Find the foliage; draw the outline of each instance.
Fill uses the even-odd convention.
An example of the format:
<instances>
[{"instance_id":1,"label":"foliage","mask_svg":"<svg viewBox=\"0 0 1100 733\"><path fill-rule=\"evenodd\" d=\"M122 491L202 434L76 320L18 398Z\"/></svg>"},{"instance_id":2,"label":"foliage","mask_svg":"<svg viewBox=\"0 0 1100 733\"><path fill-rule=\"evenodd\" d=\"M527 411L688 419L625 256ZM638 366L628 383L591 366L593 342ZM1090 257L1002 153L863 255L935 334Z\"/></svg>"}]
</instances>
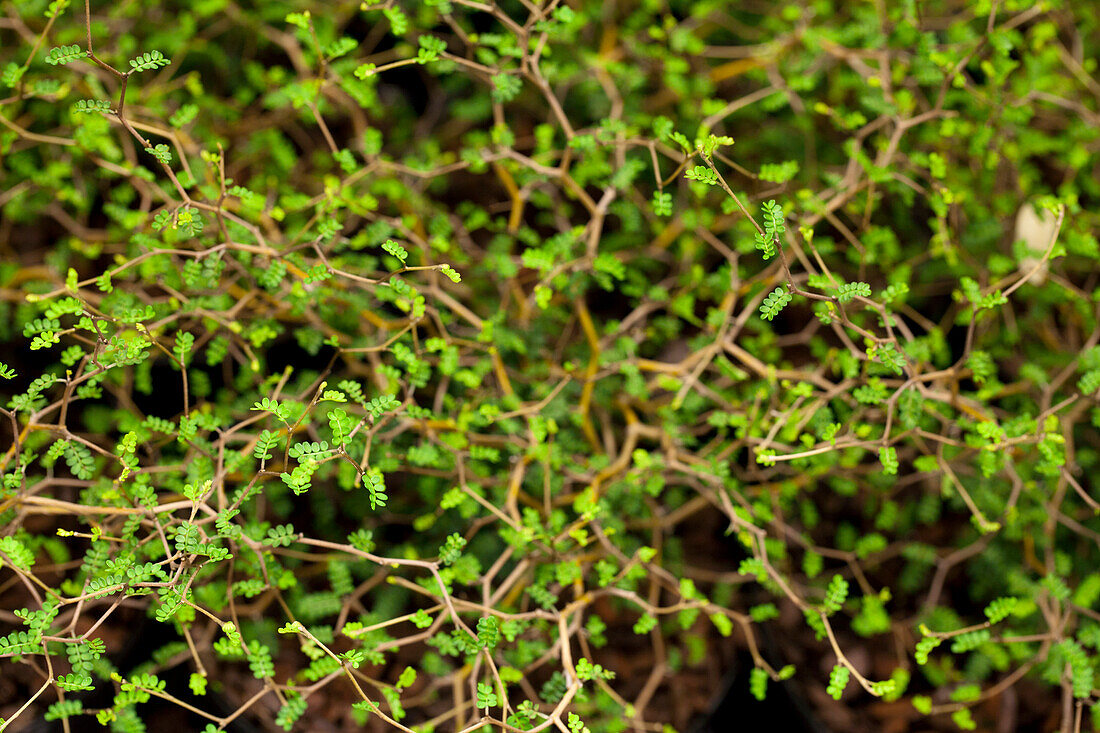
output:
<instances>
[{"instance_id":1,"label":"foliage","mask_svg":"<svg viewBox=\"0 0 1100 733\"><path fill-rule=\"evenodd\" d=\"M0 337L0 607L0 665L20 715L141 731L150 701L201 709L215 731L242 716L290 731L323 714L335 725L422 726L435 719L513 729L619 730L685 723L648 701L711 644L751 650L750 694L793 675L854 707L904 699L921 715L967 729L993 729L984 701L1019 683L1050 688L1050 719L1072 730L1096 702L1098 567L1100 342L1097 21L1081 4L1052 1L740 4L670 0L635 3L434 0L373 3L121 3L9 2L0 32ZM107 642L128 632L121 609L143 615L161 645L137 663ZM652 684L628 685L616 672L622 638L651 649ZM1012 222L1032 202L1042 214L1044 238L1018 237ZM866 643L889 649L891 665L871 668L850 650ZM346 709L312 704L323 688L354 696ZM803 645L797 656L827 662L785 667L782 645ZM779 652L759 645L760 626L782 631ZM229 714L206 698L207 682L236 707Z\"/></svg>"}]
</instances>

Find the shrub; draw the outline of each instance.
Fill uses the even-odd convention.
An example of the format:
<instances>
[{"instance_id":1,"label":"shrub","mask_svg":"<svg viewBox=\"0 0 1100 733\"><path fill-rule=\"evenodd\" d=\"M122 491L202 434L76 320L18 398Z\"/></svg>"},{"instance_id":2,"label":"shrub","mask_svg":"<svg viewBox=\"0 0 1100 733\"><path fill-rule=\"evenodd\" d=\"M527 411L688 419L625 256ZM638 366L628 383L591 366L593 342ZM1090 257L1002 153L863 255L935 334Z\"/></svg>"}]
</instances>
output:
<instances>
[{"instance_id":1,"label":"shrub","mask_svg":"<svg viewBox=\"0 0 1100 733\"><path fill-rule=\"evenodd\" d=\"M905 700L935 721L972 729L989 714L980 704L1019 684L1036 686L1077 725L1095 699L1100 504L1088 475L1098 462L1097 109L1095 17L1067 3L804 3L758 12L715 2L508 2L264 3L256 9L227 0L140 4L27 0L1 28L0 226L9 256L0 266L4 453L0 459L1 656L24 695L8 717L93 718L117 731L140 731L151 700L181 705L216 731L243 715L287 731L318 715L388 729L614 730L677 719L652 696L730 635L752 653L752 695L792 675L865 715L874 699ZM648 640L649 679L617 676L609 628ZM119 635L144 616L162 644L134 663ZM1044 239L1017 238L1011 221L1031 204ZM784 643L760 645L769 628L783 631Z\"/></svg>"}]
</instances>

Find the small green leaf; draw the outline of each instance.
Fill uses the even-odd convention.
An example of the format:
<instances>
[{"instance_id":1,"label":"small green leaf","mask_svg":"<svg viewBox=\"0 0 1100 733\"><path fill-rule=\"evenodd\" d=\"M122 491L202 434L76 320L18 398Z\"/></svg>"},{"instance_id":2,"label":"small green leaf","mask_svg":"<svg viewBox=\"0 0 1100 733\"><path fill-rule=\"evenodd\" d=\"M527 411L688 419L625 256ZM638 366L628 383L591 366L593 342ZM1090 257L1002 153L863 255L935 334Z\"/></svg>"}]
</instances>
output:
<instances>
[{"instance_id":1,"label":"small green leaf","mask_svg":"<svg viewBox=\"0 0 1100 733\"><path fill-rule=\"evenodd\" d=\"M310 24L311 14L309 10L306 10L300 13L296 12L289 13L284 17L284 21L303 30L308 30Z\"/></svg>"},{"instance_id":2,"label":"small green leaf","mask_svg":"<svg viewBox=\"0 0 1100 733\"><path fill-rule=\"evenodd\" d=\"M685 178L712 186L718 186L718 175L716 171L706 166L699 166L697 165L685 171Z\"/></svg>"},{"instance_id":3,"label":"small green leaf","mask_svg":"<svg viewBox=\"0 0 1100 733\"><path fill-rule=\"evenodd\" d=\"M651 204L654 213L658 216L670 216L672 213L672 197L670 193L666 192L654 191Z\"/></svg>"},{"instance_id":4,"label":"small green leaf","mask_svg":"<svg viewBox=\"0 0 1100 733\"><path fill-rule=\"evenodd\" d=\"M792 299L792 295L787 291L785 287L777 287L773 292L766 297L759 309L763 318L769 321L774 319Z\"/></svg>"},{"instance_id":5,"label":"small green leaf","mask_svg":"<svg viewBox=\"0 0 1100 733\"><path fill-rule=\"evenodd\" d=\"M823 608L828 616L839 611L848 597L849 587L849 583L839 575L834 575L829 584L823 604Z\"/></svg>"},{"instance_id":6,"label":"small green leaf","mask_svg":"<svg viewBox=\"0 0 1100 733\"><path fill-rule=\"evenodd\" d=\"M522 81L518 76L502 73L498 73L491 77L492 86L491 95L492 100L499 103L505 103L509 102L517 96L522 87Z\"/></svg>"},{"instance_id":7,"label":"small green leaf","mask_svg":"<svg viewBox=\"0 0 1100 733\"><path fill-rule=\"evenodd\" d=\"M845 666L841 664L836 664L830 672L829 682L826 691L833 699L839 701L850 679L850 670Z\"/></svg>"},{"instance_id":8,"label":"small green leaf","mask_svg":"<svg viewBox=\"0 0 1100 733\"><path fill-rule=\"evenodd\" d=\"M763 701L766 697L767 687L769 678L767 672L763 669L755 666L750 672L750 681L749 679L750 692L756 700Z\"/></svg>"},{"instance_id":9,"label":"small green leaf","mask_svg":"<svg viewBox=\"0 0 1100 733\"><path fill-rule=\"evenodd\" d=\"M74 44L69 46L64 45L52 48L44 61L51 65L64 65L85 57L89 54L85 51L82 51L78 45Z\"/></svg>"},{"instance_id":10,"label":"small green leaf","mask_svg":"<svg viewBox=\"0 0 1100 733\"><path fill-rule=\"evenodd\" d=\"M427 64L438 60L440 56L447 48L447 43L442 39L435 36L425 34L418 38L418 43L419 47L416 61L420 64Z\"/></svg>"},{"instance_id":11,"label":"small green leaf","mask_svg":"<svg viewBox=\"0 0 1100 733\"><path fill-rule=\"evenodd\" d=\"M781 163L769 164L762 165L760 170L759 177L762 180L780 184L785 183L793 178L798 173L800 168L799 163L795 160L789 160Z\"/></svg>"},{"instance_id":12,"label":"small green leaf","mask_svg":"<svg viewBox=\"0 0 1100 733\"><path fill-rule=\"evenodd\" d=\"M171 150L167 144L158 144L154 147L149 147L145 148L145 151L155 157L157 161L165 165L171 164L172 156Z\"/></svg>"},{"instance_id":13,"label":"small green leaf","mask_svg":"<svg viewBox=\"0 0 1100 733\"><path fill-rule=\"evenodd\" d=\"M131 73L135 73L158 68L169 65L171 63L160 51L154 50L144 53L129 61L131 68Z\"/></svg>"},{"instance_id":14,"label":"small green leaf","mask_svg":"<svg viewBox=\"0 0 1100 733\"><path fill-rule=\"evenodd\" d=\"M82 673L70 673L58 677L56 682L59 688L65 691L72 692L90 690L94 689L92 679L89 675Z\"/></svg>"},{"instance_id":15,"label":"small green leaf","mask_svg":"<svg viewBox=\"0 0 1100 733\"><path fill-rule=\"evenodd\" d=\"M883 473L887 475L897 475L899 466L896 449L891 446L879 448L879 453L880 461L883 467Z\"/></svg>"},{"instance_id":16,"label":"small green leaf","mask_svg":"<svg viewBox=\"0 0 1100 733\"><path fill-rule=\"evenodd\" d=\"M491 685L484 682L479 682L477 686L477 699L476 704L478 709L486 710L498 706L498 698Z\"/></svg>"},{"instance_id":17,"label":"small green leaf","mask_svg":"<svg viewBox=\"0 0 1100 733\"><path fill-rule=\"evenodd\" d=\"M855 282L851 283L842 283L836 290L835 294L839 303L848 303L856 297L870 297L871 293L871 289L870 285L864 282Z\"/></svg>"},{"instance_id":18,"label":"small green leaf","mask_svg":"<svg viewBox=\"0 0 1100 733\"><path fill-rule=\"evenodd\" d=\"M408 252L399 244L391 240L387 240L381 245L382 249L400 261L403 267L405 265L408 257Z\"/></svg>"},{"instance_id":19,"label":"small green leaf","mask_svg":"<svg viewBox=\"0 0 1100 733\"><path fill-rule=\"evenodd\" d=\"M984 610L984 612L990 624L996 624L1012 613L1015 609L1019 601L1016 597L1001 597L990 603Z\"/></svg>"}]
</instances>

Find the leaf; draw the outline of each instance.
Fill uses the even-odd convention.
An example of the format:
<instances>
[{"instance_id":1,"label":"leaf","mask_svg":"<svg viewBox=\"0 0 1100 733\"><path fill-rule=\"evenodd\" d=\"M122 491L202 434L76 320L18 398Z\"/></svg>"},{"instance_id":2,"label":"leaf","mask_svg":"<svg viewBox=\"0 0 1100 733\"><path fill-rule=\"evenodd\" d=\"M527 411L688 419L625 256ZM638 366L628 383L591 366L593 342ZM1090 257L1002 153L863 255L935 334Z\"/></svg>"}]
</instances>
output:
<instances>
[{"instance_id":1,"label":"leaf","mask_svg":"<svg viewBox=\"0 0 1100 733\"><path fill-rule=\"evenodd\" d=\"M192 349L195 340L194 335L189 332L181 331L176 334L176 342L173 348L173 352L177 357L181 365L186 366L188 357Z\"/></svg>"},{"instance_id":2,"label":"leaf","mask_svg":"<svg viewBox=\"0 0 1100 733\"><path fill-rule=\"evenodd\" d=\"M71 692L95 689L92 680L89 675L81 673L71 673L57 677L57 686L63 690Z\"/></svg>"},{"instance_id":3,"label":"leaf","mask_svg":"<svg viewBox=\"0 0 1100 733\"><path fill-rule=\"evenodd\" d=\"M870 689L871 694L882 697L886 697L894 695L898 692L898 681L893 679L871 682Z\"/></svg>"},{"instance_id":4,"label":"leaf","mask_svg":"<svg viewBox=\"0 0 1100 733\"><path fill-rule=\"evenodd\" d=\"M477 686L477 699L476 704L479 709L487 710L498 705L498 698L492 687L487 683L483 682L479 682Z\"/></svg>"},{"instance_id":5,"label":"leaf","mask_svg":"<svg viewBox=\"0 0 1100 733\"><path fill-rule=\"evenodd\" d=\"M777 287L773 292L766 297L759 309L764 319L769 321L773 320L792 299L791 294L787 291L785 287Z\"/></svg>"},{"instance_id":6,"label":"leaf","mask_svg":"<svg viewBox=\"0 0 1100 733\"><path fill-rule=\"evenodd\" d=\"M385 489L384 479L380 471L376 469L370 469L364 476L369 494L369 498L372 511L385 506L388 499Z\"/></svg>"},{"instance_id":7,"label":"leaf","mask_svg":"<svg viewBox=\"0 0 1100 733\"><path fill-rule=\"evenodd\" d=\"M611 276L620 281L626 279L626 265L612 253L604 252L597 255L593 262L593 269L597 272L603 273Z\"/></svg>"},{"instance_id":8,"label":"leaf","mask_svg":"<svg viewBox=\"0 0 1100 733\"><path fill-rule=\"evenodd\" d=\"M300 461L309 460L319 460L326 457L334 450L328 446L327 441L311 442L296 443L288 452L290 457Z\"/></svg>"},{"instance_id":9,"label":"leaf","mask_svg":"<svg viewBox=\"0 0 1100 733\"><path fill-rule=\"evenodd\" d=\"M1100 387L1100 369L1094 369L1087 372L1078 380L1077 385L1078 389L1085 395L1093 395Z\"/></svg>"},{"instance_id":10,"label":"leaf","mask_svg":"<svg viewBox=\"0 0 1100 733\"><path fill-rule=\"evenodd\" d=\"M832 669L830 673L829 682L826 691L833 699L839 701L850 678L850 672L849 668L841 664L836 664Z\"/></svg>"},{"instance_id":11,"label":"leaf","mask_svg":"<svg viewBox=\"0 0 1100 733\"><path fill-rule=\"evenodd\" d=\"M466 539L457 533L453 533L447 537L444 545L440 548L439 553L440 563L445 566L453 564L459 557L466 544Z\"/></svg>"},{"instance_id":12,"label":"leaf","mask_svg":"<svg viewBox=\"0 0 1100 733\"><path fill-rule=\"evenodd\" d=\"M269 648L265 645L260 644L258 641L253 640L248 646L250 651L249 660L249 666L254 677L261 680L267 677L273 676L275 671L274 663L271 657Z\"/></svg>"},{"instance_id":13,"label":"leaf","mask_svg":"<svg viewBox=\"0 0 1100 733\"><path fill-rule=\"evenodd\" d=\"M848 582L843 579L840 575L834 575L829 584L823 604L823 608L828 616L840 610L848 596L849 587Z\"/></svg>"},{"instance_id":14,"label":"leaf","mask_svg":"<svg viewBox=\"0 0 1100 733\"><path fill-rule=\"evenodd\" d=\"M718 185L718 175L716 171L706 166L698 166L698 165L685 171L685 178L712 186Z\"/></svg>"},{"instance_id":15,"label":"leaf","mask_svg":"<svg viewBox=\"0 0 1100 733\"><path fill-rule=\"evenodd\" d=\"M47 19L51 19L59 17L71 4L71 0L51 0L44 15Z\"/></svg>"},{"instance_id":16,"label":"leaf","mask_svg":"<svg viewBox=\"0 0 1100 733\"><path fill-rule=\"evenodd\" d=\"M291 731L295 723L300 719L307 709L308 701L304 698L298 695L288 695L286 702L280 709L276 715L275 720L276 724L284 730Z\"/></svg>"},{"instance_id":17,"label":"leaf","mask_svg":"<svg viewBox=\"0 0 1100 733\"><path fill-rule=\"evenodd\" d=\"M903 374L906 363L904 355L899 352L894 342L888 341L880 343L868 350L868 354L869 358L876 359L885 366L892 372L897 375Z\"/></svg>"},{"instance_id":18,"label":"leaf","mask_svg":"<svg viewBox=\"0 0 1100 733\"><path fill-rule=\"evenodd\" d=\"M770 238L774 238L786 231L784 213L782 207L773 200L770 200L762 205L766 236Z\"/></svg>"},{"instance_id":19,"label":"leaf","mask_svg":"<svg viewBox=\"0 0 1100 733\"><path fill-rule=\"evenodd\" d=\"M672 213L672 196L669 192L654 191L651 204L654 213L658 216L670 216Z\"/></svg>"},{"instance_id":20,"label":"leaf","mask_svg":"<svg viewBox=\"0 0 1100 733\"><path fill-rule=\"evenodd\" d=\"M409 687L414 684L417 678L417 671L412 667L407 666L401 673L395 686L399 689L404 689Z\"/></svg>"},{"instance_id":21,"label":"leaf","mask_svg":"<svg viewBox=\"0 0 1100 733\"><path fill-rule=\"evenodd\" d=\"M144 53L137 57L129 61L131 68L131 73L135 73L158 68L169 65L171 62L160 52L155 50Z\"/></svg>"},{"instance_id":22,"label":"leaf","mask_svg":"<svg viewBox=\"0 0 1100 733\"><path fill-rule=\"evenodd\" d=\"M52 48L44 61L51 65L64 65L88 56L87 51L82 51L78 45L74 44L69 46L64 45Z\"/></svg>"},{"instance_id":23,"label":"leaf","mask_svg":"<svg viewBox=\"0 0 1100 733\"><path fill-rule=\"evenodd\" d=\"M195 119L199 111L198 105L191 103L181 105L177 111L170 116L169 121L174 128L181 128Z\"/></svg>"},{"instance_id":24,"label":"leaf","mask_svg":"<svg viewBox=\"0 0 1100 733\"><path fill-rule=\"evenodd\" d=\"M669 132L668 138L675 142L686 152L691 151L692 147L685 135L677 131Z\"/></svg>"},{"instance_id":25,"label":"leaf","mask_svg":"<svg viewBox=\"0 0 1100 733\"><path fill-rule=\"evenodd\" d=\"M66 445L65 451L66 462L73 474L78 478L84 480L89 480L93 477L95 465L93 456L89 448L81 443L71 442Z\"/></svg>"},{"instance_id":26,"label":"leaf","mask_svg":"<svg viewBox=\"0 0 1100 733\"><path fill-rule=\"evenodd\" d=\"M330 61L343 56L347 54L358 47L358 42L348 36L343 36L330 44L325 50L325 55Z\"/></svg>"},{"instance_id":27,"label":"leaf","mask_svg":"<svg viewBox=\"0 0 1100 733\"><path fill-rule=\"evenodd\" d=\"M35 556L34 552L13 536L0 537L0 550L14 566L24 571L29 571L35 561ZM4 564L0 559L0 565Z\"/></svg>"},{"instance_id":28,"label":"leaf","mask_svg":"<svg viewBox=\"0 0 1100 733\"><path fill-rule=\"evenodd\" d=\"M864 282L855 282L851 283L843 283L837 289L835 294L839 303L848 303L856 297L870 297L871 293L871 289L870 285Z\"/></svg>"},{"instance_id":29,"label":"leaf","mask_svg":"<svg viewBox=\"0 0 1100 733\"><path fill-rule=\"evenodd\" d=\"M978 629L973 631L967 632L954 637L951 647L952 653L963 653L974 650L986 642L991 638L991 632L987 629Z\"/></svg>"},{"instance_id":30,"label":"leaf","mask_svg":"<svg viewBox=\"0 0 1100 733\"><path fill-rule=\"evenodd\" d=\"M196 672L192 672L189 677L189 687L192 693L197 696L203 696L206 694L207 684L207 677Z\"/></svg>"},{"instance_id":31,"label":"leaf","mask_svg":"<svg viewBox=\"0 0 1100 733\"><path fill-rule=\"evenodd\" d=\"M309 460L296 466L291 473L284 472L280 474L281 480L297 495L304 493L311 487L311 477L319 465L317 462Z\"/></svg>"},{"instance_id":32,"label":"leaf","mask_svg":"<svg viewBox=\"0 0 1100 733\"><path fill-rule=\"evenodd\" d=\"M287 23L294 25L303 30L309 30L311 14L309 10L298 13L293 12L286 15L284 19Z\"/></svg>"},{"instance_id":33,"label":"leaf","mask_svg":"<svg viewBox=\"0 0 1100 733\"><path fill-rule=\"evenodd\" d=\"M144 151L152 155L162 164L167 165L171 163L172 157L171 149L165 144L158 144L154 147L146 147Z\"/></svg>"},{"instance_id":34,"label":"leaf","mask_svg":"<svg viewBox=\"0 0 1100 733\"><path fill-rule=\"evenodd\" d=\"M767 673L764 669L754 666L750 672L749 686L751 695L759 701L765 700L769 678Z\"/></svg>"},{"instance_id":35,"label":"leaf","mask_svg":"<svg viewBox=\"0 0 1100 733\"><path fill-rule=\"evenodd\" d=\"M367 412L372 419L376 419L385 413L397 409L402 404L393 395L385 395L371 399L366 405Z\"/></svg>"},{"instance_id":36,"label":"leaf","mask_svg":"<svg viewBox=\"0 0 1100 733\"><path fill-rule=\"evenodd\" d=\"M435 36L425 34L418 38L418 43L419 47L416 61L420 64L427 64L438 60L440 56L447 49L447 43L442 39Z\"/></svg>"},{"instance_id":37,"label":"leaf","mask_svg":"<svg viewBox=\"0 0 1100 733\"><path fill-rule=\"evenodd\" d=\"M9 88L15 88L26 71L26 67L20 65L13 61L4 65L2 72L0 72L0 83Z\"/></svg>"},{"instance_id":38,"label":"leaf","mask_svg":"<svg viewBox=\"0 0 1100 733\"><path fill-rule=\"evenodd\" d=\"M899 464L896 453L896 449L891 446L879 448L880 461L883 467L883 473L889 475L897 475Z\"/></svg>"},{"instance_id":39,"label":"leaf","mask_svg":"<svg viewBox=\"0 0 1100 733\"><path fill-rule=\"evenodd\" d=\"M273 457L270 451L277 445L278 436L274 433L265 429L260 434L257 438L257 443L253 451L254 457L261 460L269 460Z\"/></svg>"},{"instance_id":40,"label":"leaf","mask_svg":"<svg viewBox=\"0 0 1100 733\"><path fill-rule=\"evenodd\" d=\"M274 400L264 397L260 401L255 403L251 409L254 411L266 411L272 413L283 422L287 422L287 418L289 414L287 407Z\"/></svg>"},{"instance_id":41,"label":"leaf","mask_svg":"<svg viewBox=\"0 0 1100 733\"><path fill-rule=\"evenodd\" d=\"M342 408L334 408L329 413L328 418L329 426L333 434L332 439L332 443L334 447L339 447L345 445L348 441L355 422L353 418Z\"/></svg>"},{"instance_id":42,"label":"leaf","mask_svg":"<svg viewBox=\"0 0 1100 733\"><path fill-rule=\"evenodd\" d=\"M765 181L782 184L792 179L799 171L800 167L798 161L794 160L790 160L780 163L762 165L759 174L759 178Z\"/></svg>"},{"instance_id":43,"label":"leaf","mask_svg":"<svg viewBox=\"0 0 1100 733\"><path fill-rule=\"evenodd\" d=\"M408 257L408 252L399 244L391 240L387 240L381 245L382 249L400 261L403 267L405 265Z\"/></svg>"},{"instance_id":44,"label":"leaf","mask_svg":"<svg viewBox=\"0 0 1100 733\"><path fill-rule=\"evenodd\" d=\"M927 663L930 652L942 643L942 639L938 637L926 636L917 643L915 649L915 660L919 665L923 665Z\"/></svg>"},{"instance_id":45,"label":"leaf","mask_svg":"<svg viewBox=\"0 0 1100 733\"><path fill-rule=\"evenodd\" d=\"M60 719L66 719L80 715L83 711L83 700L75 699L62 700L51 704L44 715L43 720L48 721L52 721Z\"/></svg>"},{"instance_id":46,"label":"leaf","mask_svg":"<svg viewBox=\"0 0 1100 733\"><path fill-rule=\"evenodd\" d=\"M106 100L80 99L72 106L72 111L77 114L96 113L101 113L105 114L111 111L111 104Z\"/></svg>"},{"instance_id":47,"label":"leaf","mask_svg":"<svg viewBox=\"0 0 1100 733\"><path fill-rule=\"evenodd\" d=\"M479 618L476 630L479 646L486 649L492 650L497 646L500 637L499 620L493 616Z\"/></svg>"},{"instance_id":48,"label":"leaf","mask_svg":"<svg viewBox=\"0 0 1100 733\"><path fill-rule=\"evenodd\" d=\"M268 530L267 537L263 540L263 544L275 547L286 547L296 541L299 536L295 532L292 524L278 525Z\"/></svg>"},{"instance_id":49,"label":"leaf","mask_svg":"<svg viewBox=\"0 0 1100 733\"><path fill-rule=\"evenodd\" d=\"M509 102L517 96L522 87L522 82L520 78L513 75L502 73L498 73L491 77L492 88L491 93L491 97L494 102L503 103Z\"/></svg>"},{"instance_id":50,"label":"leaf","mask_svg":"<svg viewBox=\"0 0 1100 733\"><path fill-rule=\"evenodd\" d=\"M395 6L389 6L382 9L383 14L389 22L391 26L391 31L394 35L399 36L404 35L408 30L408 18L400 8Z\"/></svg>"},{"instance_id":51,"label":"leaf","mask_svg":"<svg viewBox=\"0 0 1100 733\"><path fill-rule=\"evenodd\" d=\"M657 625L657 621L656 617L647 613L641 616L638 621L634 624L633 629L634 633L640 635L648 634Z\"/></svg>"},{"instance_id":52,"label":"leaf","mask_svg":"<svg viewBox=\"0 0 1100 733\"><path fill-rule=\"evenodd\" d=\"M996 599L985 608L984 612L990 624L996 624L1012 613L1015 609L1019 601L1017 597L1002 597Z\"/></svg>"}]
</instances>

